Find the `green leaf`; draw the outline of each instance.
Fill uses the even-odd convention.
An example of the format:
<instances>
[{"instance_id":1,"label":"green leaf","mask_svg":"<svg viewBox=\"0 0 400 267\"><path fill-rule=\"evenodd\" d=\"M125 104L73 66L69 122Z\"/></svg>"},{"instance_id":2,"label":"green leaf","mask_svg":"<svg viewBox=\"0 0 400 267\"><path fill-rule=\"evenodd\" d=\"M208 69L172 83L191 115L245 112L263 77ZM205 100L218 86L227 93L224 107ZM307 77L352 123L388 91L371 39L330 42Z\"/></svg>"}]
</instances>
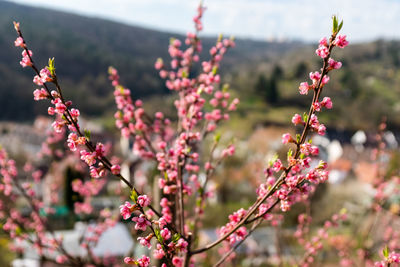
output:
<instances>
[{"instance_id":1,"label":"green leaf","mask_svg":"<svg viewBox=\"0 0 400 267\"><path fill-rule=\"evenodd\" d=\"M338 32L341 30L341 29L343 25L343 20L342 20L338 27L337 33Z\"/></svg>"},{"instance_id":2,"label":"green leaf","mask_svg":"<svg viewBox=\"0 0 400 267\"><path fill-rule=\"evenodd\" d=\"M304 122L307 122L308 116L309 115L305 112L304 111L303 118Z\"/></svg>"},{"instance_id":3,"label":"green leaf","mask_svg":"<svg viewBox=\"0 0 400 267\"><path fill-rule=\"evenodd\" d=\"M18 225L15 230L16 235L18 236L22 234L22 230Z\"/></svg>"},{"instance_id":4,"label":"green leaf","mask_svg":"<svg viewBox=\"0 0 400 267\"><path fill-rule=\"evenodd\" d=\"M221 133L216 133L214 136L214 140L217 144L220 140L221 138Z\"/></svg>"},{"instance_id":5,"label":"green leaf","mask_svg":"<svg viewBox=\"0 0 400 267\"><path fill-rule=\"evenodd\" d=\"M88 130L84 130L84 134L86 139L89 140L90 140L91 134L92 133Z\"/></svg>"},{"instance_id":6,"label":"green leaf","mask_svg":"<svg viewBox=\"0 0 400 267\"><path fill-rule=\"evenodd\" d=\"M223 38L223 34L220 33L218 37L217 42L221 42Z\"/></svg>"},{"instance_id":7,"label":"green leaf","mask_svg":"<svg viewBox=\"0 0 400 267\"><path fill-rule=\"evenodd\" d=\"M182 70L182 78L187 78L188 77L188 73L184 70L183 72Z\"/></svg>"},{"instance_id":8,"label":"green leaf","mask_svg":"<svg viewBox=\"0 0 400 267\"><path fill-rule=\"evenodd\" d=\"M177 234L174 234L172 238L172 242L176 243L180 238L181 237L179 233L175 233Z\"/></svg>"},{"instance_id":9,"label":"green leaf","mask_svg":"<svg viewBox=\"0 0 400 267\"><path fill-rule=\"evenodd\" d=\"M337 17L335 14L333 17L333 33L337 33L338 26L338 22Z\"/></svg>"},{"instance_id":10,"label":"green leaf","mask_svg":"<svg viewBox=\"0 0 400 267\"><path fill-rule=\"evenodd\" d=\"M222 90L224 93L228 91L230 86L228 85L230 84L225 83L223 86Z\"/></svg>"},{"instance_id":11,"label":"green leaf","mask_svg":"<svg viewBox=\"0 0 400 267\"><path fill-rule=\"evenodd\" d=\"M278 158L278 154L274 154L274 155L269 161L269 166L271 166L275 163Z\"/></svg>"},{"instance_id":12,"label":"green leaf","mask_svg":"<svg viewBox=\"0 0 400 267\"><path fill-rule=\"evenodd\" d=\"M216 66L214 66L212 70L212 74L215 75L216 75L216 74L218 71L218 67Z\"/></svg>"},{"instance_id":13,"label":"green leaf","mask_svg":"<svg viewBox=\"0 0 400 267\"><path fill-rule=\"evenodd\" d=\"M382 252L385 258L388 258L389 254L388 246L386 245Z\"/></svg>"},{"instance_id":14,"label":"green leaf","mask_svg":"<svg viewBox=\"0 0 400 267\"><path fill-rule=\"evenodd\" d=\"M290 157L294 156L293 155L293 153L292 149L289 149L288 153L287 151L287 156Z\"/></svg>"},{"instance_id":15,"label":"green leaf","mask_svg":"<svg viewBox=\"0 0 400 267\"><path fill-rule=\"evenodd\" d=\"M300 141L301 135L300 134L296 134L296 140L298 144Z\"/></svg>"},{"instance_id":16,"label":"green leaf","mask_svg":"<svg viewBox=\"0 0 400 267\"><path fill-rule=\"evenodd\" d=\"M138 197L138 195L136 191L134 190L131 191L130 199L136 204Z\"/></svg>"},{"instance_id":17,"label":"green leaf","mask_svg":"<svg viewBox=\"0 0 400 267\"><path fill-rule=\"evenodd\" d=\"M163 239L160 233L160 229L156 228L154 228L154 232L157 239L161 244L163 243Z\"/></svg>"},{"instance_id":18,"label":"green leaf","mask_svg":"<svg viewBox=\"0 0 400 267\"><path fill-rule=\"evenodd\" d=\"M201 206L201 202L202 202L200 198L199 197L196 201L196 207L200 207ZM200 191L200 190L199 189L199 191Z\"/></svg>"},{"instance_id":19,"label":"green leaf","mask_svg":"<svg viewBox=\"0 0 400 267\"><path fill-rule=\"evenodd\" d=\"M53 58L48 60L48 66L46 67L50 72L53 77L55 73L55 67L54 60L55 62L54 56Z\"/></svg>"}]
</instances>

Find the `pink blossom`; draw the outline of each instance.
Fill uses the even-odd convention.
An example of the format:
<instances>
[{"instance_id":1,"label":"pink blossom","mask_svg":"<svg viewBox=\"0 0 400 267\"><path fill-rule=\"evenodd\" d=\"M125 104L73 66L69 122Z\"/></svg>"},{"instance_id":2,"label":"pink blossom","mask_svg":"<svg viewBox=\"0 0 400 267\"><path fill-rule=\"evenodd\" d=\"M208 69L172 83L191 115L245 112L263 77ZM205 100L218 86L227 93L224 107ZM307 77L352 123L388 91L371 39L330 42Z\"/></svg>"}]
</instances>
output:
<instances>
[{"instance_id":1,"label":"pink blossom","mask_svg":"<svg viewBox=\"0 0 400 267\"><path fill-rule=\"evenodd\" d=\"M292 123L295 125L302 124L304 123L302 118L301 115L297 114L295 114L292 119Z\"/></svg>"},{"instance_id":2,"label":"pink blossom","mask_svg":"<svg viewBox=\"0 0 400 267\"><path fill-rule=\"evenodd\" d=\"M330 79L329 76L325 75L324 76L321 82L323 86L324 85L328 83Z\"/></svg>"},{"instance_id":3,"label":"pink blossom","mask_svg":"<svg viewBox=\"0 0 400 267\"><path fill-rule=\"evenodd\" d=\"M130 218L134 208L134 205L130 204L132 203L126 202L125 203L125 204L120 206L120 213L123 217L124 220L126 220Z\"/></svg>"},{"instance_id":4,"label":"pink blossom","mask_svg":"<svg viewBox=\"0 0 400 267\"><path fill-rule=\"evenodd\" d=\"M171 237L171 232L166 228L165 228L161 230L160 233L163 239L166 240L170 239Z\"/></svg>"},{"instance_id":5,"label":"pink blossom","mask_svg":"<svg viewBox=\"0 0 400 267\"><path fill-rule=\"evenodd\" d=\"M309 76L310 78L313 82L313 83L317 83L320 79L321 78L321 74L318 72L310 72Z\"/></svg>"},{"instance_id":6,"label":"pink blossom","mask_svg":"<svg viewBox=\"0 0 400 267\"><path fill-rule=\"evenodd\" d=\"M321 46L327 46L327 39L328 38L324 37L320 39L319 44Z\"/></svg>"},{"instance_id":7,"label":"pink blossom","mask_svg":"<svg viewBox=\"0 0 400 267\"><path fill-rule=\"evenodd\" d=\"M66 263L67 259L68 258L64 255L59 255L56 257L56 261L59 265L60 264Z\"/></svg>"},{"instance_id":8,"label":"pink blossom","mask_svg":"<svg viewBox=\"0 0 400 267\"><path fill-rule=\"evenodd\" d=\"M174 256L172 260L173 265L177 267L181 267L183 264L183 259L177 256Z\"/></svg>"},{"instance_id":9,"label":"pink blossom","mask_svg":"<svg viewBox=\"0 0 400 267\"><path fill-rule=\"evenodd\" d=\"M157 59L156 63L155 64L155 69L160 70L162 67L163 69L163 63L162 59Z\"/></svg>"},{"instance_id":10,"label":"pink blossom","mask_svg":"<svg viewBox=\"0 0 400 267\"><path fill-rule=\"evenodd\" d=\"M34 90L33 94L34 96L34 100L36 101L40 100L47 99L49 96L47 92L44 88L40 88L42 89L38 89Z\"/></svg>"},{"instance_id":11,"label":"pink blossom","mask_svg":"<svg viewBox=\"0 0 400 267\"><path fill-rule=\"evenodd\" d=\"M137 200L137 204L138 204L142 207L146 207L150 204L150 200L148 196L146 195L140 195Z\"/></svg>"},{"instance_id":12,"label":"pink blossom","mask_svg":"<svg viewBox=\"0 0 400 267\"><path fill-rule=\"evenodd\" d=\"M326 129L326 128L322 123L318 128L318 134L321 135L325 135Z\"/></svg>"},{"instance_id":13,"label":"pink blossom","mask_svg":"<svg viewBox=\"0 0 400 267\"><path fill-rule=\"evenodd\" d=\"M22 37L18 37L15 41L14 44L17 48L18 46L22 48L23 48L25 47L23 38Z\"/></svg>"},{"instance_id":14,"label":"pink blossom","mask_svg":"<svg viewBox=\"0 0 400 267\"><path fill-rule=\"evenodd\" d=\"M159 244L157 244L157 249L154 250L153 253L154 258L159 259L159 260L163 258L165 255L165 253L161 245Z\"/></svg>"},{"instance_id":15,"label":"pink blossom","mask_svg":"<svg viewBox=\"0 0 400 267\"><path fill-rule=\"evenodd\" d=\"M287 144L294 141L290 134L288 133L284 133L286 134L283 134L282 138L282 142L283 144Z\"/></svg>"},{"instance_id":16,"label":"pink blossom","mask_svg":"<svg viewBox=\"0 0 400 267\"><path fill-rule=\"evenodd\" d=\"M148 267L150 264L150 258L144 255L139 259L137 261L138 266L143 267Z\"/></svg>"},{"instance_id":17,"label":"pink blossom","mask_svg":"<svg viewBox=\"0 0 400 267\"><path fill-rule=\"evenodd\" d=\"M71 116L76 119L77 118L80 116L80 111L78 109L72 108L70 111Z\"/></svg>"},{"instance_id":18,"label":"pink blossom","mask_svg":"<svg viewBox=\"0 0 400 267\"><path fill-rule=\"evenodd\" d=\"M342 63L334 60L335 59L330 58L328 61L329 66L333 69L340 69L342 67Z\"/></svg>"},{"instance_id":19,"label":"pink blossom","mask_svg":"<svg viewBox=\"0 0 400 267\"><path fill-rule=\"evenodd\" d=\"M332 102L330 98L328 97L324 97L322 101L321 100L321 105L326 108L329 109L331 109L333 105L332 106Z\"/></svg>"},{"instance_id":20,"label":"pink blossom","mask_svg":"<svg viewBox=\"0 0 400 267\"><path fill-rule=\"evenodd\" d=\"M20 62L20 65L23 67L32 66L32 61L31 63L30 57L32 57L33 53L31 50L28 50L29 56L28 55L26 51L27 50L23 50L22 55L23 58L22 59Z\"/></svg>"},{"instance_id":21,"label":"pink blossom","mask_svg":"<svg viewBox=\"0 0 400 267\"><path fill-rule=\"evenodd\" d=\"M310 87L307 82L302 82L301 84L300 82L299 90L300 94L304 95L307 94L308 94L308 92L310 89Z\"/></svg>"},{"instance_id":22,"label":"pink blossom","mask_svg":"<svg viewBox=\"0 0 400 267\"><path fill-rule=\"evenodd\" d=\"M145 231L148 225L152 225L151 224L143 214L140 214L139 217L134 217L133 216L132 221L136 222L135 229L138 230Z\"/></svg>"},{"instance_id":23,"label":"pink blossom","mask_svg":"<svg viewBox=\"0 0 400 267\"><path fill-rule=\"evenodd\" d=\"M324 46L319 46L319 48L315 51L318 56L322 58L326 58L329 54L329 51L327 47L323 45Z\"/></svg>"},{"instance_id":24,"label":"pink blossom","mask_svg":"<svg viewBox=\"0 0 400 267\"><path fill-rule=\"evenodd\" d=\"M111 170L112 174L117 175L121 174L120 173L121 167L118 165L113 165L111 168Z\"/></svg>"},{"instance_id":25,"label":"pink blossom","mask_svg":"<svg viewBox=\"0 0 400 267\"><path fill-rule=\"evenodd\" d=\"M125 257L124 259L124 263L127 264L131 265L135 264L136 266L136 262L133 258L129 257Z\"/></svg>"},{"instance_id":26,"label":"pink blossom","mask_svg":"<svg viewBox=\"0 0 400 267\"><path fill-rule=\"evenodd\" d=\"M138 239L137 239L141 245L148 248L149 249L151 249L151 244L148 238L146 237L147 238L142 237L138 237Z\"/></svg>"},{"instance_id":27,"label":"pink blossom","mask_svg":"<svg viewBox=\"0 0 400 267\"><path fill-rule=\"evenodd\" d=\"M319 112L321 109L321 104L317 101L312 104L314 110Z\"/></svg>"},{"instance_id":28,"label":"pink blossom","mask_svg":"<svg viewBox=\"0 0 400 267\"><path fill-rule=\"evenodd\" d=\"M349 42L346 39L346 35L338 35L334 41L334 45L339 46L337 47L343 48L347 46Z\"/></svg>"}]
</instances>

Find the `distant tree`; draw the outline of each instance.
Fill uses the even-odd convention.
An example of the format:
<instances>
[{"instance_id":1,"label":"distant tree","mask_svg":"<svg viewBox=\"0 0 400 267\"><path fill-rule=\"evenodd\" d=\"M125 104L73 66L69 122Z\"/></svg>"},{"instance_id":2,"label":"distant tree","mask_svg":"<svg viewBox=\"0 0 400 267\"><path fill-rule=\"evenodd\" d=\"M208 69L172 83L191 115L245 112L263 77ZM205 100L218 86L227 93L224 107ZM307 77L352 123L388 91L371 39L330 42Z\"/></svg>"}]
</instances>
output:
<instances>
[{"instance_id":1,"label":"distant tree","mask_svg":"<svg viewBox=\"0 0 400 267\"><path fill-rule=\"evenodd\" d=\"M360 85L356 75L354 72L348 69L344 69L343 75L341 79L341 82L345 90L345 92L349 92L345 95L350 99L355 98L359 96L360 90Z\"/></svg>"},{"instance_id":2,"label":"distant tree","mask_svg":"<svg viewBox=\"0 0 400 267\"><path fill-rule=\"evenodd\" d=\"M280 79L284 76L284 72L283 70L279 65L275 65L275 66L272 72L272 77L275 77L276 79Z\"/></svg>"},{"instance_id":3,"label":"distant tree","mask_svg":"<svg viewBox=\"0 0 400 267\"><path fill-rule=\"evenodd\" d=\"M74 210L74 203L77 202L82 202L83 200L82 196L81 196L76 192L73 191L72 186L72 182L76 179L82 179L83 174L77 171L70 167L68 167L65 174L66 178L65 183L65 193L64 197L65 199L65 203L69 210L72 211Z\"/></svg>"},{"instance_id":4,"label":"distant tree","mask_svg":"<svg viewBox=\"0 0 400 267\"><path fill-rule=\"evenodd\" d=\"M277 84L277 80L274 76L269 79L267 88L266 89L266 95L265 97L267 102L271 104L275 104L278 102L279 96Z\"/></svg>"},{"instance_id":5,"label":"distant tree","mask_svg":"<svg viewBox=\"0 0 400 267\"><path fill-rule=\"evenodd\" d=\"M277 79L274 75L269 79L268 79L262 74L260 74L257 81L256 86L256 92L263 97L264 97L265 102L271 104L276 104L278 101L279 97L277 85Z\"/></svg>"},{"instance_id":6,"label":"distant tree","mask_svg":"<svg viewBox=\"0 0 400 267\"><path fill-rule=\"evenodd\" d=\"M306 76L307 72L307 65L304 61L300 61L302 62L298 63L295 69L294 74L294 78L299 79L305 76Z\"/></svg>"}]
</instances>

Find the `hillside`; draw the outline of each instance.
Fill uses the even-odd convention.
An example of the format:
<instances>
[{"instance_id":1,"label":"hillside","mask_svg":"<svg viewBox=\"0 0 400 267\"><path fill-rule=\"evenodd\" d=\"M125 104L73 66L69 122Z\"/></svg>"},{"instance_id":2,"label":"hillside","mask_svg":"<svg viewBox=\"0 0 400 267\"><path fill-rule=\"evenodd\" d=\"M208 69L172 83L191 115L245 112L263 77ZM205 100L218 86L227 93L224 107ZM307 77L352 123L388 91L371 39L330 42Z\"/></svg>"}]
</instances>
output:
<instances>
[{"instance_id":1,"label":"hillside","mask_svg":"<svg viewBox=\"0 0 400 267\"><path fill-rule=\"evenodd\" d=\"M107 69L111 64L120 70L123 83L133 90L135 97L145 97L151 95L168 93L153 67L155 60L159 57L168 58L167 49L170 37L183 37L177 34L160 32L143 28L130 26L99 19L85 17L44 9L29 7L6 2L0 0L0 77L2 81L0 85L0 105L2 109L0 120L30 120L36 115L43 112L43 107L31 101L33 86L31 82L32 74L30 70L22 70L18 63L20 59L19 50L12 47L16 36L12 26L12 20L20 21L25 37L34 53L34 57L39 66L43 66L49 57L55 57L58 75L68 97L72 98L86 115L100 115L109 109L113 110L112 89L107 80ZM237 40L237 48L231 50L222 70L227 70L226 66L236 66L271 58L302 45L298 43L278 44L247 40ZM215 42L215 38L206 38L204 42L205 52Z\"/></svg>"},{"instance_id":2,"label":"hillside","mask_svg":"<svg viewBox=\"0 0 400 267\"><path fill-rule=\"evenodd\" d=\"M44 9L23 6L7 2L0 1L0 103L1 109L0 120L13 120L28 121L45 112L45 105L32 102L32 71L19 67L20 51L13 46L15 35L12 25L13 20L20 21L26 38L35 54L36 61L43 67L49 57L55 57L57 70L67 97L73 100L86 116L100 116L112 113L115 109L113 102L112 89L107 79L107 67L113 65L120 71L122 83L132 89L134 98L146 98L149 106L165 106L165 99L156 96L169 94L153 67L156 58L161 57L168 60L167 48L170 37L184 38L178 34L161 32L117 23L105 20L90 18ZM236 48L230 50L225 58L221 69L223 81L230 83L232 88L243 99L236 117L236 125L243 125L244 118L249 130L260 124L287 124L291 115L295 112L302 112L309 100L307 97L300 97L297 91L299 82L307 80L309 72L320 68L320 60L314 54L315 46L296 42L278 43L238 39ZM367 44L351 44L347 49L335 51L335 59L343 61L343 67L340 71L332 73L331 81L323 94L333 97L335 111L324 113L324 120L333 128L345 130L367 129L374 130L383 116L388 116L389 127L400 130L400 42L391 40L378 40ZM216 41L215 37L203 38L204 53L202 58L207 58L207 50Z\"/></svg>"}]
</instances>

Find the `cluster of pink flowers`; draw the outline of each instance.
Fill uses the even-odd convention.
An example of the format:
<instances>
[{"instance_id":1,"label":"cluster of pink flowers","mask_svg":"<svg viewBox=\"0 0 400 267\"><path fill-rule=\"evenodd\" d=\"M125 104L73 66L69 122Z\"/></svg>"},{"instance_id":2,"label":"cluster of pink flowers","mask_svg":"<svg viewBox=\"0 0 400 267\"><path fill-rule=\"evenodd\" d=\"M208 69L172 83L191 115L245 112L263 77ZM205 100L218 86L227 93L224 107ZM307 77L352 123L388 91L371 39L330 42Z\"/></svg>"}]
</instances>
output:
<instances>
[{"instance_id":1,"label":"cluster of pink flowers","mask_svg":"<svg viewBox=\"0 0 400 267\"><path fill-rule=\"evenodd\" d=\"M318 229L317 234L309 238L306 238L306 234L309 233L309 226L311 222L311 217L306 214L300 214L298 217L298 224L295 236L300 244L303 245L306 251L300 264L300 266L304 267L308 267L314 262L315 258L320 251L324 248L324 242L329 240L331 238L335 238L329 235L329 230L333 228L338 228L339 224L347 220L347 215L345 209L339 214L334 214L330 220L325 221L324 226Z\"/></svg>"}]
</instances>

